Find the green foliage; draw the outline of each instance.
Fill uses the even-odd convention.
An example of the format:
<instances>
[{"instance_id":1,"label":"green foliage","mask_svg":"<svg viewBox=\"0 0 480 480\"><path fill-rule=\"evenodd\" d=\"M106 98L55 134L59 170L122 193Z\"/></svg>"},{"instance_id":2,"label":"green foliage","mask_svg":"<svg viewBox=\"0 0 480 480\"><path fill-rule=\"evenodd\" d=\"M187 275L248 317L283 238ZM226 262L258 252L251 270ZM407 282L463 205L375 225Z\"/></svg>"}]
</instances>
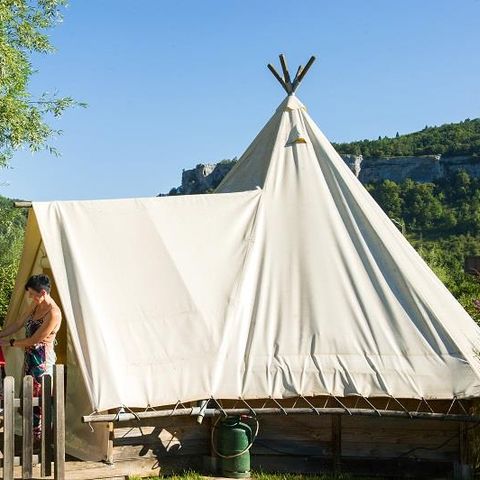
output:
<instances>
[{"instance_id":1,"label":"green foliage","mask_svg":"<svg viewBox=\"0 0 480 480\"><path fill-rule=\"evenodd\" d=\"M378 203L380 204L387 215L391 218L398 219L402 217L404 201L401 194L401 189L399 185L394 182L389 180L386 180L376 186L369 186L370 192Z\"/></svg>"},{"instance_id":2,"label":"green foliage","mask_svg":"<svg viewBox=\"0 0 480 480\"><path fill-rule=\"evenodd\" d=\"M15 209L12 204L12 201L0 196L0 324L3 324L7 311L16 276L23 245L23 239L26 220L25 210L21 209Z\"/></svg>"},{"instance_id":3,"label":"green foliage","mask_svg":"<svg viewBox=\"0 0 480 480\"><path fill-rule=\"evenodd\" d=\"M464 261L466 256L476 255L480 255L480 239L469 235L461 235L427 240L418 238L410 239L413 245L439 278L473 318L480 323L480 314L477 309L473 306L473 300L480 298L480 284L478 279L464 272Z\"/></svg>"},{"instance_id":4,"label":"green foliage","mask_svg":"<svg viewBox=\"0 0 480 480\"><path fill-rule=\"evenodd\" d=\"M443 210L443 206L439 199L435 194L433 184L423 183L416 183L407 178L402 187L402 192L404 207L404 220L414 228L431 228L437 225L442 216Z\"/></svg>"},{"instance_id":5,"label":"green foliage","mask_svg":"<svg viewBox=\"0 0 480 480\"><path fill-rule=\"evenodd\" d=\"M409 179L399 184L389 180L374 184L365 185L367 189L391 219L402 220L409 232L436 237L452 235L480 235L480 178L472 177L464 171L458 171L457 173L447 176L434 183L418 183Z\"/></svg>"},{"instance_id":6,"label":"green foliage","mask_svg":"<svg viewBox=\"0 0 480 480\"><path fill-rule=\"evenodd\" d=\"M421 131L403 135L396 134L395 138L380 137L376 140L366 140L347 143L333 144L339 153L363 155L365 158L383 156L411 156L440 154L446 157L461 155L467 155L480 158L480 119L466 120L459 123L446 124L439 127L426 127Z\"/></svg>"},{"instance_id":7,"label":"green foliage","mask_svg":"<svg viewBox=\"0 0 480 480\"><path fill-rule=\"evenodd\" d=\"M28 89L30 78L35 72L29 57L34 53L46 54L52 52L53 48L46 32L61 21L60 9L66 4L66 0L0 0L0 166L7 165L15 150L27 146L33 151L46 149L55 154L56 150L46 143L51 136L61 132L51 128L45 121L47 116L59 117L71 105L85 105L76 102L70 97L58 98L54 95L43 94L40 98L33 98Z\"/></svg>"}]
</instances>

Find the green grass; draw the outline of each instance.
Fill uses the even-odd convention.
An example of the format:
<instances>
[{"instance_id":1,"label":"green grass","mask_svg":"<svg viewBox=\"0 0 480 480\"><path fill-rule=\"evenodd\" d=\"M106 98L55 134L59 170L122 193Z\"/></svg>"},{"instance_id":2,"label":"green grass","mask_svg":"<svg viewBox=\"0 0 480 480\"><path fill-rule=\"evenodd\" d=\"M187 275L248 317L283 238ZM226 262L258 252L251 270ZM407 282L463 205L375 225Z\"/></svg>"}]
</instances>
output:
<instances>
[{"instance_id":1,"label":"green grass","mask_svg":"<svg viewBox=\"0 0 480 480\"><path fill-rule=\"evenodd\" d=\"M269 474L260 472L256 473L254 472L251 477L257 480L302 480L306 479L311 480L353 480L353 476L346 474L339 474L335 475L329 474L309 475L295 474Z\"/></svg>"},{"instance_id":2,"label":"green grass","mask_svg":"<svg viewBox=\"0 0 480 480\"><path fill-rule=\"evenodd\" d=\"M203 476L198 473L189 471L182 474L169 475L164 477L148 477L149 480L158 480L168 478L168 480L203 480L205 476ZM141 480L141 477L137 477L135 476L134 477L130 477L129 476L130 480Z\"/></svg>"},{"instance_id":3,"label":"green grass","mask_svg":"<svg viewBox=\"0 0 480 480\"><path fill-rule=\"evenodd\" d=\"M329 474L309 475L293 474L269 474L261 472L252 472L252 479L257 480L352 480L356 479L352 475L346 474L333 475ZM163 477L147 477L151 480L162 480L166 479L171 480L202 480L206 477L195 472L184 472L186 473L175 475L170 475ZM141 477L130 477L130 480L141 480ZM369 480L365 477L360 477L364 480Z\"/></svg>"}]
</instances>

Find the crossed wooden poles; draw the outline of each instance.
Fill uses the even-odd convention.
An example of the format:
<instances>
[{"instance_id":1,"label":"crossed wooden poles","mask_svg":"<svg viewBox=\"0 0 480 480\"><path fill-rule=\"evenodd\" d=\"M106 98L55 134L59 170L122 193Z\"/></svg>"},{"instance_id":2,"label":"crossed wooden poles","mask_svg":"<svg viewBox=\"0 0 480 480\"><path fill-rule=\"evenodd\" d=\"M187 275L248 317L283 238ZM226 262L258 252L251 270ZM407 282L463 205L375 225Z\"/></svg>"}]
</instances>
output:
<instances>
[{"instance_id":1,"label":"crossed wooden poles","mask_svg":"<svg viewBox=\"0 0 480 480\"><path fill-rule=\"evenodd\" d=\"M283 77L277 72L272 64L268 64L267 66L274 76L277 79L288 95L293 95L295 91L316 59L316 57L312 55L304 68L301 64L298 68L295 76L292 82L284 54L280 54L279 57L281 66L283 73Z\"/></svg>"}]
</instances>

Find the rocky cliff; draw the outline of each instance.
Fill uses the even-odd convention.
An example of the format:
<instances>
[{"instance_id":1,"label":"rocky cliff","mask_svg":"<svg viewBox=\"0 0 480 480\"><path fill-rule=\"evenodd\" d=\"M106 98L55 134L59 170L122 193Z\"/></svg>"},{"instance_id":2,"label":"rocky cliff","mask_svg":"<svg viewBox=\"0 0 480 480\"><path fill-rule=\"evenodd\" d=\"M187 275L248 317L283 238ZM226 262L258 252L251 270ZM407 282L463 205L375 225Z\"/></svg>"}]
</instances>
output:
<instances>
[{"instance_id":1,"label":"rocky cliff","mask_svg":"<svg viewBox=\"0 0 480 480\"><path fill-rule=\"evenodd\" d=\"M182 171L182 181L180 186L172 189L169 193L169 195L187 194L193 194L209 192L213 191L220 183L221 181L235 164L237 159L231 160L224 160L216 164L197 164L195 168Z\"/></svg>"},{"instance_id":2,"label":"rocky cliff","mask_svg":"<svg viewBox=\"0 0 480 480\"><path fill-rule=\"evenodd\" d=\"M383 157L360 160L360 168L358 178L363 184L380 182L387 179L400 183L408 178L421 183L433 182L461 170L465 171L474 177L480 177L480 157L463 156L443 158L439 155L428 155L419 157L412 156L402 157Z\"/></svg>"},{"instance_id":3,"label":"rocky cliff","mask_svg":"<svg viewBox=\"0 0 480 480\"><path fill-rule=\"evenodd\" d=\"M433 182L460 170L465 171L474 177L480 177L480 157L462 156L443 158L439 155L411 156L364 158L360 155L346 155L340 155L352 171L363 184L380 182L387 179L400 183L408 178L421 183ZM213 191L237 161L233 160L225 160L216 164L199 164L193 169L183 170L181 187L173 188L169 193L170 195L203 193Z\"/></svg>"}]
</instances>

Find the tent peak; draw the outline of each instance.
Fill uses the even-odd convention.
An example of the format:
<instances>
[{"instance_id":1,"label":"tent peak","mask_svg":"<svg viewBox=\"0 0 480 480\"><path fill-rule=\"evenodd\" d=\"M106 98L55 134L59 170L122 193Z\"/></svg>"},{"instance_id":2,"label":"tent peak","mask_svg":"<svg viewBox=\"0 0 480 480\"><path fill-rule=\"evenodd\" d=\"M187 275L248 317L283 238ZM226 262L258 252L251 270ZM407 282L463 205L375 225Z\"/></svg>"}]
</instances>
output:
<instances>
[{"instance_id":1,"label":"tent peak","mask_svg":"<svg viewBox=\"0 0 480 480\"><path fill-rule=\"evenodd\" d=\"M295 91L316 59L316 57L312 55L304 68L301 64L298 68L295 76L292 82L287 66L286 59L284 54L280 54L279 57L281 66L283 73L283 77L276 71L272 64L268 64L267 66L274 76L279 82L289 96L293 95Z\"/></svg>"},{"instance_id":2,"label":"tent peak","mask_svg":"<svg viewBox=\"0 0 480 480\"><path fill-rule=\"evenodd\" d=\"M297 110L301 109L306 111L307 110L305 106L298 98L298 97L293 94L288 96L281 102L281 103L277 109L277 111L290 111Z\"/></svg>"}]
</instances>

